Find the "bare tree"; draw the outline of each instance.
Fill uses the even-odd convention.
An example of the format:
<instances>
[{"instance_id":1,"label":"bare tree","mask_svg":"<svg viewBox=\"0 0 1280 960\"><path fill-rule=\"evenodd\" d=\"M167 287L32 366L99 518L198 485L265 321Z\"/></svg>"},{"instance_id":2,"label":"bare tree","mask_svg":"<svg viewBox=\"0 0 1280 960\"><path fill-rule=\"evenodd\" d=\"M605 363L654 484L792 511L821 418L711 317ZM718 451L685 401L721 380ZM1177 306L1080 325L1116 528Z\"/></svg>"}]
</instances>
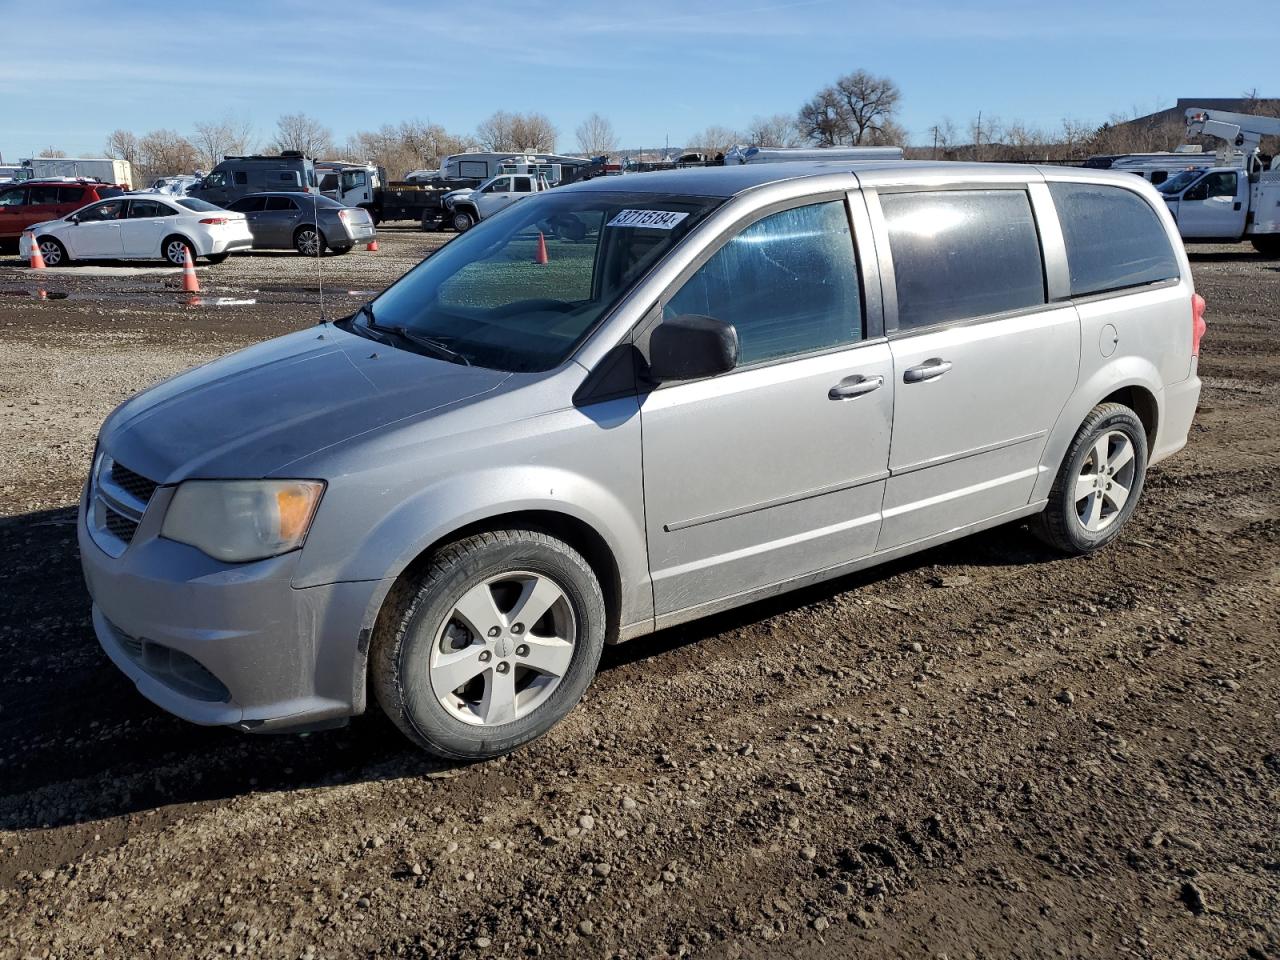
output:
<instances>
[{"instance_id":1,"label":"bare tree","mask_svg":"<svg viewBox=\"0 0 1280 960\"><path fill-rule=\"evenodd\" d=\"M853 145L874 145L903 142L906 133L895 121L894 116L901 98L900 90L890 78L877 76L860 69L838 78L835 83L824 88L801 107L797 119L798 130L804 138L820 146Z\"/></svg>"},{"instance_id":2,"label":"bare tree","mask_svg":"<svg viewBox=\"0 0 1280 960\"><path fill-rule=\"evenodd\" d=\"M742 135L726 127L718 125L712 125L690 137L686 142L685 150L698 152L714 157L722 154L744 139Z\"/></svg>"},{"instance_id":3,"label":"bare tree","mask_svg":"<svg viewBox=\"0 0 1280 960\"><path fill-rule=\"evenodd\" d=\"M579 148L587 157L608 156L614 153L618 147L617 137L612 124L608 119L597 112L592 112L575 130Z\"/></svg>"},{"instance_id":4,"label":"bare tree","mask_svg":"<svg viewBox=\"0 0 1280 960\"><path fill-rule=\"evenodd\" d=\"M138 137L130 131L122 129L117 129L109 135L104 148L105 155L110 158L128 161L133 166L139 166L140 152Z\"/></svg>"},{"instance_id":5,"label":"bare tree","mask_svg":"<svg viewBox=\"0 0 1280 960\"><path fill-rule=\"evenodd\" d=\"M332 151L333 144L332 131L319 121L303 113L281 115L277 122L277 132L272 146L279 152L288 150L301 152L304 156L318 158Z\"/></svg>"},{"instance_id":6,"label":"bare tree","mask_svg":"<svg viewBox=\"0 0 1280 960\"><path fill-rule=\"evenodd\" d=\"M874 76L867 71L859 69L838 79L833 87L844 112L845 122L853 145L876 142L884 131L885 125L892 120L901 96L900 90L890 78Z\"/></svg>"},{"instance_id":7,"label":"bare tree","mask_svg":"<svg viewBox=\"0 0 1280 960\"><path fill-rule=\"evenodd\" d=\"M845 142L848 128L843 115L841 102L834 88L829 86L820 91L800 108L796 123L798 131L803 138L819 146L834 146Z\"/></svg>"},{"instance_id":8,"label":"bare tree","mask_svg":"<svg viewBox=\"0 0 1280 960\"><path fill-rule=\"evenodd\" d=\"M168 175L189 173L196 168L199 162L199 155L193 144L174 130L160 129L149 132L138 140L139 163L145 179Z\"/></svg>"},{"instance_id":9,"label":"bare tree","mask_svg":"<svg viewBox=\"0 0 1280 960\"><path fill-rule=\"evenodd\" d=\"M477 128L476 139L484 149L496 152L510 151L514 153L527 152L554 152L557 135L556 128L545 115L538 113L514 114L500 110L481 123Z\"/></svg>"},{"instance_id":10,"label":"bare tree","mask_svg":"<svg viewBox=\"0 0 1280 960\"><path fill-rule=\"evenodd\" d=\"M777 114L767 117L757 116L752 119L745 133L744 139L748 145L764 147L787 147L796 145L798 138L795 119L786 114Z\"/></svg>"},{"instance_id":11,"label":"bare tree","mask_svg":"<svg viewBox=\"0 0 1280 960\"><path fill-rule=\"evenodd\" d=\"M415 120L403 122L397 126L387 124L374 131L360 131L350 138L341 152L344 158L353 161L369 160L385 168L392 179L400 179L412 170L438 167L444 157L467 150L471 145L469 141L450 133L439 125L426 121Z\"/></svg>"},{"instance_id":12,"label":"bare tree","mask_svg":"<svg viewBox=\"0 0 1280 960\"><path fill-rule=\"evenodd\" d=\"M47 146L36 155L41 158L63 158L67 156L66 152L58 148L51 146Z\"/></svg>"},{"instance_id":13,"label":"bare tree","mask_svg":"<svg viewBox=\"0 0 1280 960\"><path fill-rule=\"evenodd\" d=\"M204 169L211 168L227 155L241 155L250 152L253 135L252 123L246 119L238 119L228 115L217 121L196 123L191 141L198 151L200 162Z\"/></svg>"}]
</instances>

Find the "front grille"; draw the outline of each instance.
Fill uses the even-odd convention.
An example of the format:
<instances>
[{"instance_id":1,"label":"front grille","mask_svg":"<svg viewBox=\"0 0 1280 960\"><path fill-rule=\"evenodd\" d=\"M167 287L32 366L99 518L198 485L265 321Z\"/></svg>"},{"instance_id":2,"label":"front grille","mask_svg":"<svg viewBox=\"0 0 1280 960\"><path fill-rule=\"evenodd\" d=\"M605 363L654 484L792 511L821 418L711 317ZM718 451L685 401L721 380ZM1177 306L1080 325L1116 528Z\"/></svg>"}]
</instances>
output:
<instances>
[{"instance_id":1,"label":"front grille","mask_svg":"<svg viewBox=\"0 0 1280 960\"><path fill-rule=\"evenodd\" d=\"M89 524L91 533L100 547L111 556L120 556L135 536L144 514L159 484L117 462L108 455L103 453L92 481Z\"/></svg>"},{"instance_id":2,"label":"front grille","mask_svg":"<svg viewBox=\"0 0 1280 960\"><path fill-rule=\"evenodd\" d=\"M111 481L144 504L148 503L158 484L125 467L120 463L113 461L110 473Z\"/></svg>"},{"instance_id":3,"label":"front grille","mask_svg":"<svg viewBox=\"0 0 1280 960\"><path fill-rule=\"evenodd\" d=\"M206 702L226 702L230 700L230 691L217 677L191 656L153 641L135 637L108 622L109 629L120 647L129 658L151 676L183 695Z\"/></svg>"},{"instance_id":4,"label":"front grille","mask_svg":"<svg viewBox=\"0 0 1280 960\"><path fill-rule=\"evenodd\" d=\"M117 512L110 507L103 505L103 526L109 533L127 544L131 542L140 522Z\"/></svg>"}]
</instances>

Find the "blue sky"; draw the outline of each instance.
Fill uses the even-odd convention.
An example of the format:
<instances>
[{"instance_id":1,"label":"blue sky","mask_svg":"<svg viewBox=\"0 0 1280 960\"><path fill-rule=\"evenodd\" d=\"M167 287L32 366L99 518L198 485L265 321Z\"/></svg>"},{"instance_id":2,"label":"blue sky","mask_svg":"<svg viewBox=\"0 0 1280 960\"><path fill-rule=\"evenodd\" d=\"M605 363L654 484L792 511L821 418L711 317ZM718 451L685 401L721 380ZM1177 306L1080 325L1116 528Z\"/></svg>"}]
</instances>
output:
<instances>
[{"instance_id":1,"label":"blue sky","mask_svg":"<svg viewBox=\"0 0 1280 960\"><path fill-rule=\"evenodd\" d=\"M611 118L624 146L675 144L710 124L741 128L755 115L790 112L835 76L859 67L894 78L904 92L900 119L915 142L926 142L930 125L948 115L962 131L977 112L1054 127L1063 119L1100 122L1115 112L1154 111L1181 96L1234 96L1256 86L1263 95L1280 96L1275 54L1280 22L1255 4L1245 19L1227 17L1227 36L1214 38L1204 2L948 0L761 0L733 3L692 0L635 0L613 3L398 3L370 0L341 4L232 0L176 5L170 0L63 2L43 14L29 0L0 0L0 22L9 38L0 61L0 149L7 162L54 144L72 155L97 155L110 130L168 127L187 134L193 122L230 115L249 119L265 141L280 113L304 111L327 123L340 141L355 130L416 117L465 133L496 109L543 111L558 125L561 149L576 149L574 127L592 110ZM14 26L28 20L58 26L15 43Z\"/></svg>"}]
</instances>

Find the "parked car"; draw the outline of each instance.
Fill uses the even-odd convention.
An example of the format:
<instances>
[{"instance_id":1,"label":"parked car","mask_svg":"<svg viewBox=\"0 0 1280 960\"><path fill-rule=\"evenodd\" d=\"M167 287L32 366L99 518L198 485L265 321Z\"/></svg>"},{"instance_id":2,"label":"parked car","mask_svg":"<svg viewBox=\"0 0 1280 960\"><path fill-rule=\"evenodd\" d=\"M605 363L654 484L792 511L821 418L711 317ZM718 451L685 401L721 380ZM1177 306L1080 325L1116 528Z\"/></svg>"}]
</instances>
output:
<instances>
[{"instance_id":1,"label":"parked car","mask_svg":"<svg viewBox=\"0 0 1280 960\"><path fill-rule=\"evenodd\" d=\"M245 215L253 235L253 248L258 249L294 249L305 256L320 256L327 248L338 254L348 253L356 243L366 243L376 238L376 229L368 211L358 207L350 207L318 194L301 194L294 192L252 194L235 201L227 209Z\"/></svg>"},{"instance_id":2,"label":"parked car","mask_svg":"<svg viewBox=\"0 0 1280 960\"><path fill-rule=\"evenodd\" d=\"M88 203L121 195L127 190L123 185L100 183L96 181L58 179L29 181L8 185L0 185L0 245L9 250L16 249L19 236L34 225L67 215Z\"/></svg>"},{"instance_id":3,"label":"parked car","mask_svg":"<svg viewBox=\"0 0 1280 960\"><path fill-rule=\"evenodd\" d=\"M330 724L365 711L371 695L413 743L447 758L491 758L540 735L573 708L590 682L604 646L1022 519L1063 554L1093 553L1119 536L1137 506L1148 468L1185 445L1200 391L1197 368L1204 313L1175 225L1151 186L1135 176L1066 168L871 161L850 167L805 163L706 168L576 184L532 196L449 243L347 319L263 343L172 379L123 403L102 426L79 516L79 544L100 644L147 698L189 720L259 732ZM582 240L563 239L547 225L570 217L582 223Z\"/></svg>"},{"instance_id":4,"label":"parked car","mask_svg":"<svg viewBox=\"0 0 1280 960\"><path fill-rule=\"evenodd\" d=\"M200 256L215 264L223 262L231 252L250 248L253 239L244 216L191 197L171 198L158 195L124 195L83 207L62 219L34 225L30 233L22 236L20 254L30 258L33 233L47 267L64 266L81 259L163 259L173 265L183 265L189 252L193 261Z\"/></svg>"}]
</instances>

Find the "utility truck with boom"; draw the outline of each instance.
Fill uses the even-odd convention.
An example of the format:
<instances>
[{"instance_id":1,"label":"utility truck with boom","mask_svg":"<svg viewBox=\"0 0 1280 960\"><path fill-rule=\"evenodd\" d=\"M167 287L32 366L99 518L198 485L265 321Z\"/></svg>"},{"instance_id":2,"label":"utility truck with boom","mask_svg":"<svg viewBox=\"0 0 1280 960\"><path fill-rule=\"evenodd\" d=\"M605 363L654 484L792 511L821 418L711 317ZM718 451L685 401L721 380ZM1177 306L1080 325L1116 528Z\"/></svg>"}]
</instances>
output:
<instances>
[{"instance_id":1,"label":"utility truck with boom","mask_svg":"<svg viewBox=\"0 0 1280 960\"><path fill-rule=\"evenodd\" d=\"M1258 149L1263 136L1280 136L1280 119L1196 108L1187 110L1187 136L1206 135L1225 140L1226 146L1218 154L1213 165L1184 171L1158 186L1178 225L1180 234L1186 241L1250 241L1256 250L1267 256L1280 257L1280 157L1265 165Z\"/></svg>"}]
</instances>

